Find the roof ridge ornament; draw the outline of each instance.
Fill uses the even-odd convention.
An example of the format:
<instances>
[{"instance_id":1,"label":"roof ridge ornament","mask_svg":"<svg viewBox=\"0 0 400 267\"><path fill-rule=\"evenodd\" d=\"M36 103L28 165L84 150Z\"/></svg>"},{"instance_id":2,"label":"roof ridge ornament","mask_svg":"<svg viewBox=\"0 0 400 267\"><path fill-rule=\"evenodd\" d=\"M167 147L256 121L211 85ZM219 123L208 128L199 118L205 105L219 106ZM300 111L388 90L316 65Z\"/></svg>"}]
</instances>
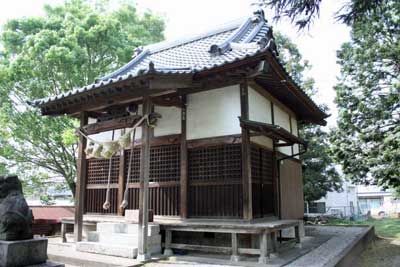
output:
<instances>
[{"instance_id":1,"label":"roof ridge ornament","mask_svg":"<svg viewBox=\"0 0 400 267\"><path fill-rule=\"evenodd\" d=\"M257 25L253 28L248 36L243 41L243 43L250 43L258 33L267 21L266 22L264 11L261 9L257 9L259 10L254 11L252 17L248 18L245 22L241 24L239 28L230 35L226 40L219 44L212 44L208 52L215 56L221 55L227 51L229 51L232 49L231 44L234 43L239 43L239 42L251 28L253 24L257 23Z\"/></svg>"},{"instance_id":2,"label":"roof ridge ornament","mask_svg":"<svg viewBox=\"0 0 400 267\"><path fill-rule=\"evenodd\" d=\"M262 20L266 22L268 21L265 18L265 14L264 10L260 8L260 9L255 10L253 13L257 20L258 19Z\"/></svg>"},{"instance_id":3,"label":"roof ridge ornament","mask_svg":"<svg viewBox=\"0 0 400 267\"><path fill-rule=\"evenodd\" d=\"M240 25L240 27L235 30L226 40L219 44L213 44L210 46L209 53L210 53L215 56L220 55L221 55L225 52L231 49L230 44L232 42L236 42L242 38L244 34L248 31L252 24L253 23L252 18L248 18L245 22Z\"/></svg>"}]
</instances>

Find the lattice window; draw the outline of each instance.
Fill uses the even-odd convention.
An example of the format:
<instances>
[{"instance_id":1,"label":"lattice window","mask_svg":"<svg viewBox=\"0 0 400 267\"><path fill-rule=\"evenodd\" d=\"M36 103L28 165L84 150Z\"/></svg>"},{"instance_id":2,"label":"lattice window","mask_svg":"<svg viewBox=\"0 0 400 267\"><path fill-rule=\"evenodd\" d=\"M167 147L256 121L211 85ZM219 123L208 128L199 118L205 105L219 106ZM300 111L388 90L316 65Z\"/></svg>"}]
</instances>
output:
<instances>
[{"instance_id":1,"label":"lattice window","mask_svg":"<svg viewBox=\"0 0 400 267\"><path fill-rule=\"evenodd\" d=\"M272 173L273 175L273 167L272 152L267 150L263 148L261 148L261 162L262 162L261 166L261 170L264 182L272 182L273 178Z\"/></svg>"},{"instance_id":2,"label":"lattice window","mask_svg":"<svg viewBox=\"0 0 400 267\"><path fill-rule=\"evenodd\" d=\"M221 145L209 147L196 148L188 150L189 172L189 176L190 180L220 180L241 179L241 144L232 144L230 145Z\"/></svg>"},{"instance_id":3,"label":"lattice window","mask_svg":"<svg viewBox=\"0 0 400 267\"><path fill-rule=\"evenodd\" d=\"M133 151L134 154L133 155L131 166L131 172L130 176L129 183L138 183L140 178L140 159L141 149L139 148L135 148ZM128 171L129 167L129 163L131 150L126 150L125 153L125 178L127 178Z\"/></svg>"},{"instance_id":4,"label":"lattice window","mask_svg":"<svg viewBox=\"0 0 400 267\"><path fill-rule=\"evenodd\" d=\"M109 159L88 159L88 171L87 178L88 176L87 183L90 184L107 184L108 180L109 163ZM112 159L111 172L111 183L118 183L119 165L119 157L115 155Z\"/></svg>"},{"instance_id":5,"label":"lattice window","mask_svg":"<svg viewBox=\"0 0 400 267\"><path fill-rule=\"evenodd\" d=\"M150 181L153 182L179 181L180 177L180 145L163 145L161 146L157 146L151 147L150 152ZM130 181L130 183L138 183L140 180L140 148L136 148L134 151L134 156L132 162ZM129 165L130 149L125 152L125 172L127 176Z\"/></svg>"},{"instance_id":6,"label":"lattice window","mask_svg":"<svg viewBox=\"0 0 400 267\"><path fill-rule=\"evenodd\" d=\"M262 179L262 171L261 156L259 147L255 145L251 145L251 170L252 180L255 181L261 181Z\"/></svg>"},{"instance_id":7,"label":"lattice window","mask_svg":"<svg viewBox=\"0 0 400 267\"><path fill-rule=\"evenodd\" d=\"M272 169L273 165L272 160L272 152L266 149L252 143L251 148L251 169L252 177L253 181L259 182L268 183L272 182Z\"/></svg>"},{"instance_id":8,"label":"lattice window","mask_svg":"<svg viewBox=\"0 0 400 267\"><path fill-rule=\"evenodd\" d=\"M150 181L153 182L179 181L180 177L180 145L164 145L160 146L151 147L150 158Z\"/></svg>"}]
</instances>

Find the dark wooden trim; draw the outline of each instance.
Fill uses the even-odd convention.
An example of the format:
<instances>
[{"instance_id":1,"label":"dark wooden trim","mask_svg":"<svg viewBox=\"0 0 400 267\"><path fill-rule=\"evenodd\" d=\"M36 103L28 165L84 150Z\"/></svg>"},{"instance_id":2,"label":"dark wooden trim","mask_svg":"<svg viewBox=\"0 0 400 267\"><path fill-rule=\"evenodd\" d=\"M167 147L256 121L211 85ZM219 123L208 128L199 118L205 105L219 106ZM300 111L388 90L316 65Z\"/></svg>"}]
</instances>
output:
<instances>
[{"instance_id":1,"label":"dark wooden trim","mask_svg":"<svg viewBox=\"0 0 400 267\"><path fill-rule=\"evenodd\" d=\"M275 125L274 109L274 104L271 100L271 124Z\"/></svg>"},{"instance_id":2,"label":"dark wooden trim","mask_svg":"<svg viewBox=\"0 0 400 267\"><path fill-rule=\"evenodd\" d=\"M175 187L180 185L180 182L178 181L169 181L165 182L149 182L149 188L164 187ZM128 188L140 188L140 183L129 183L128 186Z\"/></svg>"},{"instance_id":3,"label":"dark wooden trim","mask_svg":"<svg viewBox=\"0 0 400 267\"><path fill-rule=\"evenodd\" d=\"M86 146L87 142L86 138L81 135L80 134L78 148L77 171L77 176L75 196L75 211L74 230L75 242L78 242L82 240L83 220L84 207L85 199L85 193L87 174L87 163L85 151ZM85 112L81 112L80 117L80 127L84 127L88 122L88 114Z\"/></svg>"},{"instance_id":4,"label":"dark wooden trim","mask_svg":"<svg viewBox=\"0 0 400 267\"><path fill-rule=\"evenodd\" d=\"M241 144L241 137L240 133L235 135L231 135L215 137L211 137L198 139L187 140L187 145L188 149L221 145L228 144ZM160 136L152 138L150 142L151 146L169 145L176 144L181 144L181 134L174 134L172 135ZM136 139L135 146L137 148L141 147L141 139ZM251 134L251 136L255 136L258 134ZM127 148L128 149L131 147Z\"/></svg>"},{"instance_id":5,"label":"dark wooden trim","mask_svg":"<svg viewBox=\"0 0 400 267\"><path fill-rule=\"evenodd\" d=\"M107 184L87 184L86 187L86 189L107 189ZM115 188L119 188L119 184L115 183L111 184L110 183L110 187L111 189Z\"/></svg>"},{"instance_id":6,"label":"dark wooden trim","mask_svg":"<svg viewBox=\"0 0 400 267\"><path fill-rule=\"evenodd\" d=\"M169 135L154 137L151 138L150 143L151 146L170 145L175 144L180 144L181 135L179 134L172 134L174 135ZM135 142L135 148L140 148L141 146L141 139L136 139ZM131 146L130 146L126 149L131 149Z\"/></svg>"},{"instance_id":7,"label":"dark wooden trim","mask_svg":"<svg viewBox=\"0 0 400 267\"><path fill-rule=\"evenodd\" d=\"M241 145L242 149L242 171L243 193L243 218L250 221L253 217L252 206L252 190L251 167L251 155L250 136L250 132L248 129L242 128L242 141ZM246 79L240 85L240 93L241 113L241 117L248 119L249 117L248 87Z\"/></svg>"},{"instance_id":8,"label":"dark wooden trim","mask_svg":"<svg viewBox=\"0 0 400 267\"><path fill-rule=\"evenodd\" d=\"M201 147L206 147L219 145L230 144L240 144L242 139L240 134L235 134L237 135L230 135L217 137L213 137L198 139L189 140L187 141L189 149Z\"/></svg>"},{"instance_id":9,"label":"dark wooden trim","mask_svg":"<svg viewBox=\"0 0 400 267\"><path fill-rule=\"evenodd\" d=\"M152 135L151 133L153 129L146 124L143 124L142 129L142 140L143 144L141 147L140 172L140 178L139 201L139 236L138 253L138 257L146 257L148 248L147 247L148 222L149 190L150 161L150 140ZM143 103L143 115L149 115L152 110L152 102L150 96L145 96Z\"/></svg>"},{"instance_id":10,"label":"dark wooden trim","mask_svg":"<svg viewBox=\"0 0 400 267\"><path fill-rule=\"evenodd\" d=\"M238 179L236 180L231 179L229 180L204 180L192 181L190 182L190 186L210 186L227 185L233 185L242 184L242 181Z\"/></svg>"},{"instance_id":11,"label":"dark wooden trim","mask_svg":"<svg viewBox=\"0 0 400 267\"><path fill-rule=\"evenodd\" d=\"M188 195L187 197L188 189L188 157L187 132L187 110L186 105L187 103L185 95L182 95L182 101L183 105L181 109L181 134L180 157L180 215L183 219L188 217Z\"/></svg>"},{"instance_id":12,"label":"dark wooden trim","mask_svg":"<svg viewBox=\"0 0 400 267\"><path fill-rule=\"evenodd\" d=\"M292 117L293 116L289 115L290 130L290 132L293 136L292 121ZM294 153L294 149L292 144L291 146L291 155L295 154Z\"/></svg>"},{"instance_id":13,"label":"dark wooden trim","mask_svg":"<svg viewBox=\"0 0 400 267\"><path fill-rule=\"evenodd\" d=\"M279 180L277 176L278 175L277 168L277 160L275 148L274 149L272 156L272 182L273 186L274 202L274 215L279 217L280 211L279 209L280 205L279 187Z\"/></svg>"},{"instance_id":14,"label":"dark wooden trim","mask_svg":"<svg viewBox=\"0 0 400 267\"><path fill-rule=\"evenodd\" d=\"M95 134L106 131L133 127L135 123L139 121L140 120L142 116L138 115L132 115L124 117L109 120L95 123L89 124L81 128L88 135Z\"/></svg>"},{"instance_id":15,"label":"dark wooden trim","mask_svg":"<svg viewBox=\"0 0 400 267\"><path fill-rule=\"evenodd\" d=\"M124 179L125 175L125 150L123 149L121 149L120 154L119 164L118 183L118 198L117 196L118 202L118 215L121 215L121 217L124 213L124 209L120 207L121 204L123 200L125 187L125 183ZM125 132L125 130L121 130L121 134L122 136Z\"/></svg>"},{"instance_id":16,"label":"dark wooden trim","mask_svg":"<svg viewBox=\"0 0 400 267\"><path fill-rule=\"evenodd\" d=\"M268 151L273 152L273 148L267 146L262 144L256 143L258 142L251 141L251 143L250 141L251 145L255 145ZM274 141L270 138L268 139L271 139L272 143ZM255 135L258 136L264 136L262 135ZM252 134L251 136L253 136Z\"/></svg>"}]
</instances>

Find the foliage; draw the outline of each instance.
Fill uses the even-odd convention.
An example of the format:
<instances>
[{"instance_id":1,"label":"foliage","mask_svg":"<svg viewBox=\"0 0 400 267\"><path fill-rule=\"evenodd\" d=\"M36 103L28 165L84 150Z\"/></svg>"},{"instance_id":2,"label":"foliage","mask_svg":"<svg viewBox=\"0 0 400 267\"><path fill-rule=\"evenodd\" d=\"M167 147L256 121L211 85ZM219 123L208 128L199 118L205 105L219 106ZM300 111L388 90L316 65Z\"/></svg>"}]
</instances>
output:
<instances>
[{"instance_id":1,"label":"foliage","mask_svg":"<svg viewBox=\"0 0 400 267\"><path fill-rule=\"evenodd\" d=\"M341 66L341 76L336 87L336 98L339 114L337 130L332 134L333 150L336 161L342 165L343 172L355 183L376 184L385 187L400 187L400 39L400 2L392 0L386 2L382 8L369 14L352 26L351 41L344 44L338 54L339 62Z\"/></svg>"},{"instance_id":2,"label":"foliage","mask_svg":"<svg viewBox=\"0 0 400 267\"><path fill-rule=\"evenodd\" d=\"M313 201L325 196L327 192L341 190L342 182L334 166L333 161L329 154L329 142L328 135L320 126L312 125L300 125L299 129L301 137L308 141L308 151L301 156L303 167L304 201ZM299 50L296 45L292 43L290 39L278 33L275 35L281 58L285 63L286 68L296 82L310 95L314 95L317 91L314 85L314 79L304 77L304 71L311 67L307 61L303 60ZM321 108L326 110L325 106Z\"/></svg>"},{"instance_id":3,"label":"foliage","mask_svg":"<svg viewBox=\"0 0 400 267\"><path fill-rule=\"evenodd\" d=\"M315 18L319 16L320 6L323 0L262 0L258 2L262 6L273 9L275 13L275 19L278 20L284 17L289 18L300 30L311 25ZM379 10L384 0L348 0L336 14L336 19L348 25L350 25L366 16L371 12L375 10Z\"/></svg>"},{"instance_id":4,"label":"foliage","mask_svg":"<svg viewBox=\"0 0 400 267\"><path fill-rule=\"evenodd\" d=\"M0 49L0 155L15 167L30 170L23 174L36 178L44 172L63 176L70 189L74 192L76 169L75 158L77 146L72 129L77 126L77 122L67 117L44 117L26 104L27 100L55 95L91 83L98 77L127 62L131 57L136 47L150 43L161 41L163 37L164 23L162 19L150 13L139 15L134 6L125 2L117 10L108 8L105 1L98 1L94 6L83 0L70 0L59 6L45 6L45 17L33 17L10 20L2 27Z\"/></svg>"},{"instance_id":5,"label":"foliage","mask_svg":"<svg viewBox=\"0 0 400 267\"><path fill-rule=\"evenodd\" d=\"M5 163L0 162L0 176L3 175L9 174L8 173L8 171Z\"/></svg>"}]
</instances>

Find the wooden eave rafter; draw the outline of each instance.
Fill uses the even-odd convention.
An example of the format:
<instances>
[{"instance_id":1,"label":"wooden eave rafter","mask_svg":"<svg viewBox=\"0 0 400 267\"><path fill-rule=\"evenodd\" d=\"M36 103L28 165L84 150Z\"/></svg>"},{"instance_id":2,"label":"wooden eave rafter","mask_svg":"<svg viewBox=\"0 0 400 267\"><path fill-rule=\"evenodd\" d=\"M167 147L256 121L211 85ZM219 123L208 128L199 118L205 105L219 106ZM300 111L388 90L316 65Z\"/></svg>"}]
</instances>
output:
<instances>
[{"instance_id":1,"label":"wooden eave rafter","mask_svg":"<svg viewBox=\"0 0 400 267\"><path fill-rule=\"evenodd\" d=\"M272 139L275 141L283 141L276 146L290 146L296 144L302 145L304 147L308 146L306 142L300 138L294 135L280 126L271 124L248 120L239 117L241 127L262 135Z\"/></svg>"},{"instance_id":2,"label":"wooden eave rafter","mask_svg":"<svg viewBox=\"0 0 400 267\"><path fill-rule=\"evenodd\" d=\"M88 111L94 114L109 107L117 105L140 101L143 97L148 95L156 97L171 94L182 88L190 88L192 85L192 75L186 74L157 75L155 74L151 74L138 78L134 78L105 85L94 90L90 90L47 103L40 106L43 115L55 116L67 114L74 117L82 111ZM180 105L174 98L172 105Z\"/></svg>"},{"instance_id":3,"label":"wooden eave rafter","mask_svg":"<svg viewBox=\"0 0 400 267\"><path fill-rule=\"evenodd\" d=\"M293 80L286 72L282 66L272 54L269 50L266 54L266 58L275 74L274 76L278 76L279 79L278 82L282 83L295 98L300 100L301 102L311 115L304 119L305 122L309 122L316 123L322 125L326 125L325 117L326 118L330 116L321 110L298 86Z\"/></svg>"}]
</instances>

